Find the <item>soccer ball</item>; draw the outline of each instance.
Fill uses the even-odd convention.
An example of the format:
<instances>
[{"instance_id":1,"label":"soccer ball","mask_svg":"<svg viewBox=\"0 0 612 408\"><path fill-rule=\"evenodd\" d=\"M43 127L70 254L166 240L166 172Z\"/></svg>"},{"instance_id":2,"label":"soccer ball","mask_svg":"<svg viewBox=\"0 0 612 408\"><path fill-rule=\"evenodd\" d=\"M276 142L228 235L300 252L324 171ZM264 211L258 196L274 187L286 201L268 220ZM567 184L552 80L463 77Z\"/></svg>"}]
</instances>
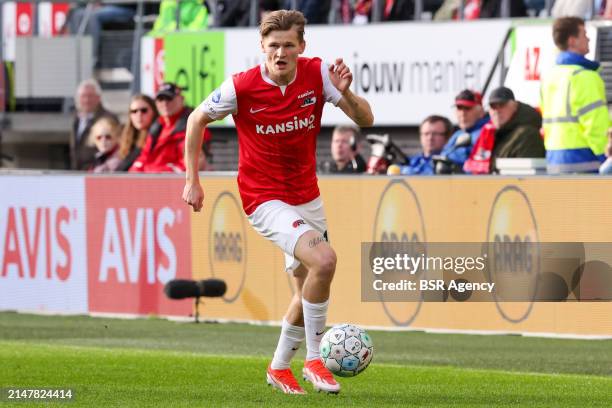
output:
<instances>
[{"instance_id":1,"label":"soccer ball","mask_svg":"<svg viewBox=\"0 0 612 408\"><path fill-rule=\"evenodd\" d=\"M320 350L321 358L324 364L333 374L344 377L354 376L365 370L371 362L373 355L373 345L370 336L362 329L356 326L348 324L343 324L334 326L325 333L320 344Z\"/></svg>"}]
</instances>

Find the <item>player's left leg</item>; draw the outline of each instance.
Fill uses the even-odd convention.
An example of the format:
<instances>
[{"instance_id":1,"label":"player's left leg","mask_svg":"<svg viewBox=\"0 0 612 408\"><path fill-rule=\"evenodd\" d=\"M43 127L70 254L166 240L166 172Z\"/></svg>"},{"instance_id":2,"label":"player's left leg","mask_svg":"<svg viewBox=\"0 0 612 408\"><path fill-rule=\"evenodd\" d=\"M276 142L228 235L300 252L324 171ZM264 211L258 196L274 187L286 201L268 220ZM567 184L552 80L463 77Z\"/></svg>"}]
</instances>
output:
<instances>
[{"instance_id":1,"label":"player's left leg","mask_svg":"<svg viewBox=\"0 0 612 408\"><path fill-rule=\"evenodd\" d=\"M317 231L308 231L303 234L298 241L294 251L295 257L309 270L302 291L302 301L307 351L307 355L303 373L305 379L313 384L316 390L335 393L340 392L340 385L335 380L333 376L321 361L319 349L321 339L325 331L331 283L335 272L336 260L336 255L325 239L323 234Z\"/></svg>"}]
</instances>

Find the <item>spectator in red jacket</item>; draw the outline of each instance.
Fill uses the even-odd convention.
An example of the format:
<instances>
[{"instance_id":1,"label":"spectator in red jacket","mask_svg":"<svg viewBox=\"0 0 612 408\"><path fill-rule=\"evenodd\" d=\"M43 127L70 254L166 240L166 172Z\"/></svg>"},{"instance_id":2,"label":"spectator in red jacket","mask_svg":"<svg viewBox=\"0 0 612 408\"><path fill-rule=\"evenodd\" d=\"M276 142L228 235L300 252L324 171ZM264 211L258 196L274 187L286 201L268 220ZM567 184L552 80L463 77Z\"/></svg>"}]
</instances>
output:
<instances>
[{"instance_id":1,"label":"spectator in red jacket","mask_svg":"<svg viewBox=\"0 0 612 408\"><path fill-rule=\"evenodd\" d=\"M163 83L155 97L156 106L160 116L151 126L144 146L142 151L128 171L133 172L160 173L165 172L185 172L185 165L183 159L187 119L192 110L185 106L183 97L180 88L172 83ZM210 135L206 134L203 140L210 140Z\"/></svg>"}]
</instances>

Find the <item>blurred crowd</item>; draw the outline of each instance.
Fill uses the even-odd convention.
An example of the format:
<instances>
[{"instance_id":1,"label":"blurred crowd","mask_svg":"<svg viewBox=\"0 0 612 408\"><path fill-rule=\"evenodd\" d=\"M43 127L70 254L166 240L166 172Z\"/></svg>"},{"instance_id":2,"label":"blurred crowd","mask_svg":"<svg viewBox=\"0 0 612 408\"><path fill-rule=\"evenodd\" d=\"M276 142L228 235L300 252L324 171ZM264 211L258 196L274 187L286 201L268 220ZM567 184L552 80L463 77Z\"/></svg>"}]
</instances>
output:
<instances>
[{"instance_id":1,"label":"blurred crowd","mask_svg":"<svg viewBox=\"0 0 612 408\"><path fill-rule=\"evenodd\" d=\"M478 90L464 89L456 95L454 102L454 119L434 114L423 119L419 129L421 153L407 157L388 137L367 139L372 145L372 154L367 161L361 155L362 132L354 126L340 126L334 130L331 143L331 160L319 165L322 173L354 173L424 175L462 173L487 174L500 172L496 160L508 158L545 158L548 173L612 172L612 159L607 160L611 153L612 143L608 141L609 118L604 83L598 72L600 63L586 59L589 49L583 16L591 12L605 17L612 16L612 0L556 1L552 3L552 14L565 16L555 19L552 38L560 51L556 66L548 78L542 80L542 98L537 109L516 99L513 90L503 87L493 90L485 101ZM122 125L101 103L101 88L95 80L87 80L80 84L76 94L76 113L71 141L71 168L96 172L120 171L141 172L185 172L183 157L186 121L191 110L185 106L181 91L175 84L165 83L153 98L145 95L134 95L129 104L126 123ZM502 11L502 0L424 0L422 4L434 19L486 18L504 15L523 16L543 13L545 0L512 0L504 4L510 8ZM189 0L180 2L179 23L182 29L199 29L204 26L245 26L253 23L250 0L216 1ZM280 8L295 6L303 12L311 23L328 23L332 14L341 23L366 23L373 18L372 0L301 0L295 1L261 0L258 4L260 14ZM87 29L95 31L110 18L133 18L134 10L129 5L100 5L94 8L89 7L90 16L83 20L85 14L74 11L75 24L99 19ZM177 28L177 1L161 1L153 32L171 31ZM414 1L385 0L381 20L404 20L414 18ZM210 155L210 130L204 135L203 158ZM202 170L208 168L205 160L199 165Z\"/></svg>"},{"instance_id":2,"label":"blurred crowd","mask_svg":"<svg viewBox=\"0 0 612 408\"><path fill-rule=\"evenodd\" d=\"M382 0L376 1L368 0L259 0L259 11L263 13L281 8L296 8L303 12L310 24L363 24L374 21L394 21L430 19L441 21L448 20L508 17L548 16L559 17L571 15L585 18L599 16L606 18L612 17L612 2L603 0L555 0L550 2L550 10L546 9L546 0L508 0L507 5L508 9L504 10L504 0L421 0ZM248 26L250 21L249 17L251 5L250 0L219 0L207 2L212 6L215 26L225 27L230 26ZM380 10L374 10L377 5Z\"/></svg>"},{"instance_id":3,"label":"blurred crowd","mask_svg":"<svg viewBox=\"0 0 612 408\"><path fill-rule=\"evenodd\" d=\"M125 124L121 125L116 115L106 110L102 103L100 86L94 79L82 81L76 92L76 109L70 141L71 161L71 168L75 170L85 170L96 173L120 171L155 173L173 172L180 173L185 171L184 150L187 119L192 110L185 106L184 98L179 87L171 83L164 83L153 98L142 94L132 96L127 111L127 119ZM206 129L204 134L200 170L207 170L206 156L210 156L209 148L211 137L210 130Z\"/></svg>"},{"instance_id":4,"label":"blurred crowd","mask_svg":"<svg viewBox=\"0 0 612 408\"><path fill-rule=\"evenodd\" d=\"M612 1L608 0L507 0L301 0L258 0L253 5L251 0L162 0L158 3L144 3L143 15L156 17L150 34L156 34L177 30L199 30L215 27L240 27L257 25L265 14L275 10L296 8L304 14L309 24L364 24L372 22L418 20L433 20L440 21L464 19L468 20L494 18L575 16L583 18L612 18ZM124 26L132 23L137 13L136 2L111 3L102 1L86 2L73 2L65 26L65 31L75 33L82 30L93 36L95 44L103 26Z\"/></svg>"},{"instance_id":5,"label":"blurred crowd","mask_svg":"<svg viewBox=\"0 0 612 408\"><path fill-rule=\"evenodd\" d=\"M513 90L503 86L491 91L486 102L478 91L466 89L457 94L453 104L457 128L453 126L450 119L440 115L430 115L423 120L419 128L421 153L408 157L387 137L367 137L372 146L372 155L365 167L356 165L360 150L357 130L348 136L341 137L345 128L337 128L332 139L332 163L323 167L331 173L358 173L362 172L413 175L458 174L487 174L500 173L499 160L504 159L524 159L522 165L530 170L556 174L593 173L612 174L612 135L604 82L599 73L600 63L586 58L589 51L589 42L583 18L569 16L556 19L553 25L553 41L560 51L557 57L556 64L541 82L541 100L537 109L516 99Z\"/></svg>"}]
</instances>

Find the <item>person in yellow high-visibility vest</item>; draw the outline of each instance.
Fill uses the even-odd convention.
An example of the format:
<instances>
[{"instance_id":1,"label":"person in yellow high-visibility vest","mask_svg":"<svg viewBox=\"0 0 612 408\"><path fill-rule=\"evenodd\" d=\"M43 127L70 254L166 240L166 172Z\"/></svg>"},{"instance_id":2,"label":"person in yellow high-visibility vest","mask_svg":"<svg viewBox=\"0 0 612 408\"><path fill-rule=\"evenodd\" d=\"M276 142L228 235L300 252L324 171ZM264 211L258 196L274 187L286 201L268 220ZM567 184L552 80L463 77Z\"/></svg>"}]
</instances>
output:
<instances>
[{"instance_id":1,"label":"person in yellow high-visibility vest","mask_svg":"<svg viewBox=\"0 0 612 408\"><path fill-rule=\"evenodd\" d=\"M607 141L607 133L610 123L605 92L604 82L598 72L600 64L584 57L589 51L589 39L586 33L584 20L577 17L564 17L556 20L553 25L553 39L560 52L557 58L555 67L550 70L542 81L541 101L548 172L553 174L566 173L585 173L596 172L605 158L604 153Z\"/></svg>"},{"instance_id":2,"label":"person in yellow high-visibility vest","mask_svg":"<svg viewBox=\"0 0 612 408\"><path fill-rule=\"evenodd\" d=\"M182 0L178 2L175 0L162 0L160 3L159 13L152 30L147 34L150 36L161 36L169 32L177 31L177 5L179 8L179 25L178 29L182 31L199 31L207 29L208 25L208 9L206 3L202 0Z\"/></svg>"}]
</instances>

